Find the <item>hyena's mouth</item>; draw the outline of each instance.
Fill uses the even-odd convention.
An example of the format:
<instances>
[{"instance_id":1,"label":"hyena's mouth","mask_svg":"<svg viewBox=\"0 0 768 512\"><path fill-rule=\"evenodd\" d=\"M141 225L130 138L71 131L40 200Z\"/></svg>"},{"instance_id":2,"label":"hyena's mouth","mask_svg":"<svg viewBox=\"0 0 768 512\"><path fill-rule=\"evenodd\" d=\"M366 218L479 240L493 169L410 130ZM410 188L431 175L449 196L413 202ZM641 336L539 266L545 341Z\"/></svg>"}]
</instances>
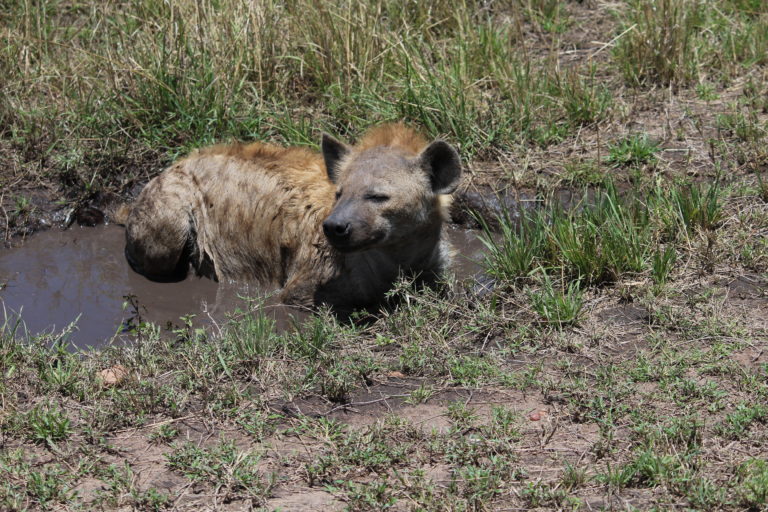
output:
<instances>
[{"instance_id":1,"label":"hyena's mouth","mask_svg":"<svg viewBox=\"0 0 768 512\"><path fill-rule=\"evenodd\" d=\"M362 240L356 239L353 237L342 239L335 239L328 236L328 240L333 248L343 253L349 253L363 251L377 247L386 237L385 233L380 232L373 235Z\"/></svg>"}]
</instances>

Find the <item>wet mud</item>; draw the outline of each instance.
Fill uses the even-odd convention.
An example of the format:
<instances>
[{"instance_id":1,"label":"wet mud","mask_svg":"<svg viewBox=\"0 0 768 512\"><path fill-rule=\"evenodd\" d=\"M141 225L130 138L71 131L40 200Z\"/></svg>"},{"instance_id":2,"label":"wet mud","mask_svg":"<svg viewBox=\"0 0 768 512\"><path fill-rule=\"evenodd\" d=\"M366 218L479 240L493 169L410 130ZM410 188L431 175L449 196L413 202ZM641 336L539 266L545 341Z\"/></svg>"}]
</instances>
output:
<instances>
[{"instance_id":1,"label":"wet mud","mask_svg":"<svg viewBox=\"0 0 768 512\"><path fill-rule=\"evenodd\" d=\"M132 339L130 330L141 321L150 322L167 329L182 325L181 317L195 314L195 323L217 326L226 321L228 313L248 307L242 297L263 298L272 292L243 284L220 283L190 275L186 280L173 283L152 282L131 270L124 257L124 229L114 225L100 225L95 227L73 227L64 231L54 229L39 233L29 238L19 247L0 250L0 320L13 322L20 317L28 333L58 332L78 320L68 338L76 348L96 347ZM455 271L458 278L472 278L480 273L483 247L476 232L449 226L448 234L456 250ZM296 320L308 315L306 311L278 304L274 298L266 297L264 310L275 318L278 329L286 329Z\"/></svg>"}]
</instances>

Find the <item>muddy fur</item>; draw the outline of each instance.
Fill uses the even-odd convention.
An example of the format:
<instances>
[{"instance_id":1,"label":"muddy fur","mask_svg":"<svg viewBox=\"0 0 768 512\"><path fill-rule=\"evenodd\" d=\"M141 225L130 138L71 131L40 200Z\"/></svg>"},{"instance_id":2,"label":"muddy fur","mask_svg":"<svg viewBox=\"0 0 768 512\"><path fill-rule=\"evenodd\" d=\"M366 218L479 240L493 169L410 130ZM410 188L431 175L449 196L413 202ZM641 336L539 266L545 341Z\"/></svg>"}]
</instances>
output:
<instances>
[{"instance_id":1,"label":"muddy fur","mask_svg":"<svg viewBox=\"0 0 768 512\"><path fill-rule=\"evenodd\" d=\"M175 280L184 278L190 266L199 274L219 279L254 281L265 287L280 287L283 302L306 305L328 304L344 310L377 305L401 273L430 284L446 269L451 254L441 235L450 195L457 186L461 171L458 153L443 141L428 143L414 131L400 124L382 125L368 132L356 146L348 146L324 134L321 154L302 148L285 148L257 143L214 146L194 152L148 183L133 205L116 211L116 220L126 225L126 256L133 269L153 280Z\"/></svg>"}]
</instances>

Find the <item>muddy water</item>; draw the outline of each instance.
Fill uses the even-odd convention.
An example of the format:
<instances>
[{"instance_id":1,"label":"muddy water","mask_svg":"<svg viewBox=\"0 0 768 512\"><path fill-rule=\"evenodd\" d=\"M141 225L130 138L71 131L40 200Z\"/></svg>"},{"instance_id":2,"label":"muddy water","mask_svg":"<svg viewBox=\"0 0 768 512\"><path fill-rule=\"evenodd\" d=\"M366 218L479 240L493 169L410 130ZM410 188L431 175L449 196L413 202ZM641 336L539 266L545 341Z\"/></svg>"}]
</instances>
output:
<instances>
[{"instance_id":1,"label":"muddy water","mask_svg":"<svg viewBox=\"0 0 768 512\"><path fill-rule=\"evenodd\" d=\"M68 338L78 347L101 346L113 339L130 338L125 332L137 322L137 311L142 319L164 327L181 324L180 317L194 313L199 323L219 323L226 319L226 313L246 306L240 296L264 296L264 291L233 284L220 284L204 278L190 277L178 283L155 283L130 270L124 258L124 232L122 228L110 225L90 228L77 227L66 231L52 230L34 235L20 247L0 250L0 323L4 320L3 309L8 317L20 315L29 333L59 331L78 318L76 328ZM474 232L449 227L449 235L457 251L456 266L458 277L471 276L480 271L478 264L482 247ZM284 328L291 323L291 316L302 316L306 313L297 309L272 304L267 309L278 321L278 328Z\"/></svg>"}]
</instances>

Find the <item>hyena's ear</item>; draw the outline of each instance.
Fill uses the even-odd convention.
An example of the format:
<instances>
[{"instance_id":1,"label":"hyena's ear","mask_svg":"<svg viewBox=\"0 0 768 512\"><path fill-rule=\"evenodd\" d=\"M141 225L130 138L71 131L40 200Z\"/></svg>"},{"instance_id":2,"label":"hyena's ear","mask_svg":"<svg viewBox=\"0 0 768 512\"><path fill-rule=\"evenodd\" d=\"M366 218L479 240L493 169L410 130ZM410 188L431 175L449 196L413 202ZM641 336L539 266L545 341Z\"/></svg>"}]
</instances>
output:
<instances>
[{"instance_id":1,"label":"hyena's ear","mask_svg":"<svg viewBox=\"0 0 768 512\"><path fill-rule=\"evenodd\" d=\"M419 157L420 165L429 175L434 194L450 194L456 189L459 183L461 175L461 162L458 152L450 145L444 141L440 140L436 140L423 150Z\"/></svg>"},{"instance_id":2,"label":"hyena's ear","mask_svg":"<svg viewBox=\"0 0 768 512\"><path fill-rule=\"evenodd\" d=\"M321 148L326 166L327 173L332 183L336 183L339 162L350 152L350 148L345 144L339 141L327 133L322 134Z\"/></svg>"}]
</instances>

